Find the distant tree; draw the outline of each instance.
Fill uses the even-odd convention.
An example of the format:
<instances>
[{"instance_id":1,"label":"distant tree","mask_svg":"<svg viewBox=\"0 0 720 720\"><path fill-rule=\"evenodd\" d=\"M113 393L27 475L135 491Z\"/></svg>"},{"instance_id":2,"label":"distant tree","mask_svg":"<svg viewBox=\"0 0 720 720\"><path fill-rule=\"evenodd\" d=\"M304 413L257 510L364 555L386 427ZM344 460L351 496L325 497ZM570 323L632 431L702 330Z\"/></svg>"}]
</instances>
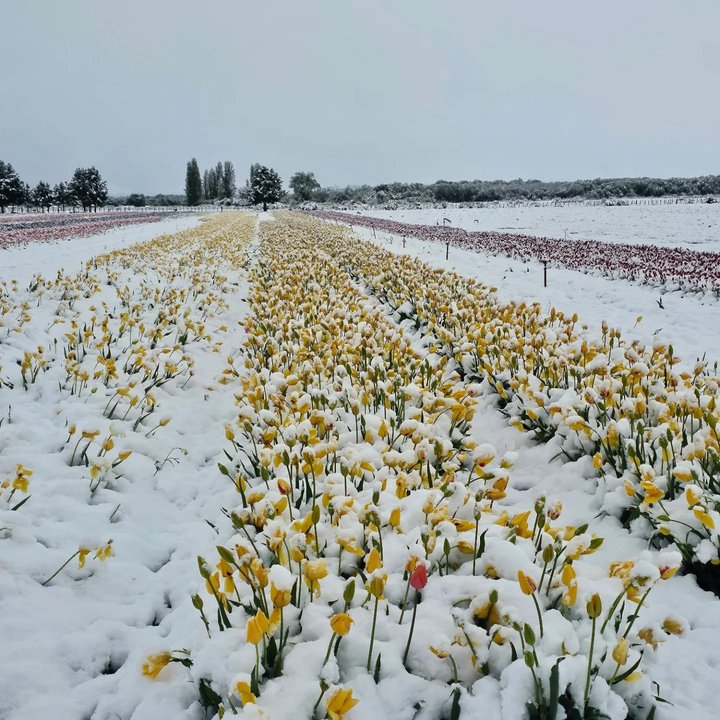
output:
<instances>
[{"instance_id":1,"label":"distant tree","mask_svg":"<svg viewBox=\"0 0 720 720\"><path fill-rule=\"evenodd\" d=\"M289 185L293 192L295 198L300 201L308 201L312 199L315 192L321 188L319 183L312 172L306 172L298 171L290 178Z\"/></svg>"},{"instance_id":2,"label":"distant tree","mask_svg":"<svg viewBox=\"0 0 720 720\"><path fill-rule=\"evenodd\" d=\"M46 207L49 211L53 203L54 196L49 184L43 181L40 181L32 192L32 200L35 205L40 207L43 212Z\"/></svg>"},{"instance_id":3,"label":"distant tree","mask_svg":"<svg viewBox=\"0 0 720 720\"><path fill-rule=\"evenodd\" d=\"M61 206L62 210L65 211L67 205L72 205L74 201L69 187L66 183L62 182L54 186L53 191L53 200L56 205Z\"/></svg>"},{"instance_id":4,"label":"distant tree","mask_svg":"<svg viewBox=\"0 0 720 720\"><path fill-rule=\"evenodd\" d=\"M258 164L253 164L250 169L249 190L249 199L254 206L262 203L264 212L267 208L268 203L278 202L283 195L281 178L274 170Z\"/></svg>"},{"instance_id":5,"label":"distant tree","mask_svg":"<svg viewBox=\"0 0 720 720\"><path fill-rule=\"evenodd\" d=\"M199 167L196 159L192 158L187 164L185 188L186 201L188 205L194 206L199 205L202 195L202 182Z\"/></svg>"},{"instance_id":6,"label":"distant tree","mask_svg":"<svg viewBox=\"0 0 720 720\"><path fill-rule=\"evenodd\" d=\"M126 204L131 206L138 207L143 207L147 204L145 194L133 193L127 197Z\"/></svg>"},{"instance_id":7,"label":"distant tree","mask_svg":"<svg viewBox=\"0 0 720 720\"><path fill-rule=\"evenodd\" d=\"M23 205L27 208L34 206L33 190L28 183L22 182L22 188L20 202Z\"/></svg>"},{"instance_id":8,"label":"distant tree","mask_svg":"<svg viewBox=\"0 0 720 720\"><path fill-rule=\"evenodd\" d=\"M206 169L203 175L203 196L205 200L210 200L210 196L208 194L210 190L209 186L210 182L210 174Z\"/></svg>"},{"instance_id":9,"label":"distant tree","mask_svg":"<svg viewBox=\"0 0 720 720\"><path fill-rule=\"evenodd\" d=\"M0 161L0 212L4 213L7 205L12 206L23 203L24 189L23 183L11 164Z\"/></svg>"},{"instance_id":10,"label":"distant tree","mask_svg":"<svg viewBox=\"0 0 720 720\"><path fill-rule=\"evenodd\" d=\"M222 168L222 183L223 199L232 199L235 194L236 189L235 180L236 179L234 167L232 161L225 161Z\"/></svg>"},{"instance_id":11,"label":"distant tree","mask_svg":"<svg viewBox=\"0 0 720 720\"><path fill-rule=\"evenodd\" d=\"M83 210L96 211L98 206L102 206L106 204L108 197L107 184L102 179L99 172L94 166L90 168L77 168L74 173L71 181L69 187L74 199L83 207Z\"/></svg>"},{"instance_id":12,"label":"distant tree","mask_svg":"<svg viewBox=\"0 0 720 720\"><path fill-rule=\"evenodd\" d=\"M213 199L217 199L220 200L224 198L222 180L223 176L223 168L222 164L219 160L214 168L215 188L215 194Z\"/></svg>"},{"instance_id":13,"label":"distant tree","mask_svg":"<svg viewBox=\"0 0 720 720\"><path fill-rule=\"evenodd\" d=\"M206 171L207 180L205 181L204 194L205 199L211 201L217 199L219 190L220 177L218 175L215 167L214 167Z\"/></svg>"}]
</instances>

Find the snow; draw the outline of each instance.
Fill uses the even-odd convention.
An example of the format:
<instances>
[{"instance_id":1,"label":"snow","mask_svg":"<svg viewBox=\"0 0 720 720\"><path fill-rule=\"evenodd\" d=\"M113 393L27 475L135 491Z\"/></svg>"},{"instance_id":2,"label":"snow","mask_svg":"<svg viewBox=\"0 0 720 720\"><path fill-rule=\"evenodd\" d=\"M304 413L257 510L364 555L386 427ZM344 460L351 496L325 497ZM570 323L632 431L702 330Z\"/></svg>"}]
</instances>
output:
<instances>
[{"instance_id":1,"label":"snow","mask_svg":"<svg viewBox=\"0 0 720 720\"><path fill-rule=\"evenodd\" d=\"M650 244L714 251L720 250L720 203L678 203L669 204L599 205L581 203L497 205L490 204L482 208L442 208L383 210L377 209L363 210L363 214L402 222L433 225L443 225L443 218L450 220L452 226L471 231L499 231L536 236L625 243Z\"/></svg>"},{"instance_id":2,"label":"snow","mask_svg":"<svg viewBox=\"0 0 720 720\"><path fill-rule=\"evenodd\" d=\"M224 424L234 417L233 397L211 390L225 365L225 356L202 342L187 347L195 362L196 373L184 386L169 384L156 390L160 417L171 417L171 423L146 437L154 422L132 432L130 422L109 421L100 414L107 398L69 396L57 393L58 368L49 369L28 392L0 389L0 480L12 475L18 462L32 469L30 500L17 511L0 510L0 629L4 650L0 657L0 716L5 720L32 720L90 718L179 718L196 698L189 687L154 684L140 673L145 657L170 643L179 648L204 631L188 598L197 585L197 554L214 546L215 533L205 520L218 517L228 495L227 480L218 474L214 459L221 451ZM196 226L197 218L187 218L117 230L100 237L4 251L3 278L18 276L24 281L40 269L52 276L61 267L74 271L95 252L125 247L154 236ZM66 465L74 441L60 453L72 422L80 429L101 428L114 434L117 447L133 451L120 476L90 493L86 467ZM207 321L214 333L221 324L227 325L226 343L234 346L242 341L245 285L242 273L230 273L232 305ZM50 293L33 312L34 340L47 346L61 331L49 330L60 301ZM92 548L112 540L113 556L101 562L90 554L83 570L74 561L47 586L40 585L82 544ZM114 285L107 284L97 295L74 306L81 317L91 304L118 302ZM126 283L138 294L144 276L131 268L119 268L118 284ZM0 339L0 362L6 366L0 374L9 375L7 361L15 349ZM172 666L168 675L182 675ZM177 279L178 288L188 280Z\"/></svg>"},{"instance_id":3,"label":"snow","mask_svg":"<svg viewBox=\"0 0 720 720\"><path fill-rule=\"evenodd\" d=\"M445 260L446 245L407 237L403 248L402 239L395 235L366 228L355 226L354 230L359 236L400 254L411 254L435 267L452 270L497 289L499 297L505 301L531 302L539 301L545 310L554 307L570 314L577 312L581 321L598 335L603 321L620 330L625 337L635 338L649 346L656 340L669 342L686 367L691 367L702 357L711 364L720 360L720 301L714 297L677 291L660 293L657 289L631 282L563 268L548 268L548 286L543 286L543 265L539 262L525 262L453 247L449 250L449 260ZM399 212L390 219L399 219Z\"/></svg>"},{"instance_id":4,"label":"snow","mask_svg":"<svg viewBox=\"0 0 720 720\"><path fill-rule=\"evenodd\" d=\"M158 273L162 260L146 266L137 258L96 270L105 282L89 297L78 297L70 308L57 290L49 289L39 298L25 287L37 271L52 279L61 268L73 275L91 256L199 225L194 217L118 229L100 237L0 251L0 281L19 280L13 298L31 305L32 318L18 339L0 324L0 378L11 378L16 388L0 387L0 481L13 475L18 462L31 469L30 500L18 510L0 509L0 719L5 720L170 720L203 718L192 679L212 678L217 689L248 677L256 656L241 627L208 636L189 597L204 592L206 611L215 631L214 614L198 574L197 556L216 557L215 545L243 542L222 512L237 505L237 492L216 467L224 458L226 426L238 418L237 384L226 390L216 381L246 338L248 283L246 271L230 263L221 266L228 279L212 289L228 304L217 303L205 321L214 340L189 343L183 350L194 362L194 373L156 389L158 411L135 431L131 422L102 416L109 396L103 392L78 396L57 392L64 375L62 361L55 364L24 392L15 361L25 349L61 342L69 323L53 324L56 319L85 318L104 303L119 312L117 288L128 287L138 303L148 300L143 288L189 290L195 266L184 262L168 280ZM518 569L537 577L526 545L507 543L492 524L482 565L496 568L498 580L470 576L467 562L456 576L430 577L418 611L418 628L409 654L409 674L401 661L408 631L395 612L404 591L400 569L410 556L426 556L419 535L430 490L421 489L382 510L402 509L402 534L385 536L385 564L392 569L385 593L396 605L381 603L375 647L383 656L379 684L364 669L372 620L360 582L349 611L354 626L322 673L329 683L352 687L360 702L347 719L429 720L449 711L451 666L428 649L448 647L457 629L449 607L471 595L475 606L485 603L492 588L501 586L505 611L522 622L535 623L535 607L514 582ZM554 269L547 290L541 287L541 267L454 249L446 263L443 247L408 239L404 252L497 286L503 299L538 300L579 314L582 321L597 329L603 319L648 343L657 333L669 339L687 363L702 352L720 359L719 304L669 292L663 299L666 310L656 307L657 292L639 285ZM649 552L641 531L628 531L612 516L602 513L604 495L587 458L563 464L553 443L539 445L510 427L489 395L479 396L470 436L478 445L473 455L489 463L512 465L504 507L513 516L543 496L562 505L562 524L587 524L606 541L599 550L575 563L582 582L577 607L582 609L594 591L609 605L608 563L638 557L633 573L656 578L658 554ZM671 706L659 705L656 720L714 719L716 669L720 663L720 603L687 575L658 583L641 615L642 626L661 625L666 617L676 618L685 632L669 636L645 656L645 668ZM322 582L319 599L304 607L301 632L288 653L282 677L264 682L260 704L242 707L237 717L282 720L308 716L319 692L319 677L329 637L330 603L341 599L345 581L332 573ZM522 718L533 683L525 665L514 663L497 680L490 675L472 681L472 691L461 692L462 717ZM117 474L91 493L87 467L69 464L77 432L96 429L115 438L113 457L121 450L133 450ZM563 681L582 680L589 641L587 625L575 624L550 609L541 649L552 655L563 645L580 653L560 665ZM193 671L172 663L154 681L141 674L148 655L183 648L192 649ZM83 569L74 559L52 582L42 585L80 545L96 548L111 540L114 555L102 561L89 554ZM478 662L503 668L510 653L509 645L481 644L478 640ZM598 681L592 698L614 718L622 717L622 703ZM346 458L380 463L373 443L347 443ZM289 589L295 579L284 566L274 565L268 578L279 589ZM332 503L369 503L373 486L360 493L334 494ZM403 252L398 238L379 234L376 242L396 252ZM400 331L420 350L423 341L407 324ZM409 417L402 429L423 432L423 423ZM461 486L447 500L456 511L462 502ZM169 263L197 249L194 244L167 257ZM327 476L328 485L343 489L341 476ZM368 415L368 427L377 432L380 418ZM154 307L142 306L146 323L154 316ZM330 546L329 565L336 565L337 546ZM423 394L419 386L407 386L407 396ZM151 428L164 416L172 421L152 432ZM446 535L461 536L445 519ZM279 373L267 382L277 385L287 380ZM341 528L355 542L356 527ZM187 301L193 318L202 312ZM596 658L607 642L599 637ZM247 406L245 416L260 424ZM66 442L72 424L79 430ZM372 480L380 487L382 469Z\"/></svg>"},{"instance_id":5,"label":"snow","mask_svg":"<svg viewBox=\"0 0 720 720\"><path fill-rule=\"evenodd\" d=\"M52 275L62 268L69 274L79 271L84 262L95 255L142 242L166 233L173 233L196 226L198 222L198 215L190 215L170 218L157 222L119 227L94 236L50 242L15 245L0 249L0 280L17 280L21 285L27 283L38 271L47 277Z\"/></svg>"}]
</instances>

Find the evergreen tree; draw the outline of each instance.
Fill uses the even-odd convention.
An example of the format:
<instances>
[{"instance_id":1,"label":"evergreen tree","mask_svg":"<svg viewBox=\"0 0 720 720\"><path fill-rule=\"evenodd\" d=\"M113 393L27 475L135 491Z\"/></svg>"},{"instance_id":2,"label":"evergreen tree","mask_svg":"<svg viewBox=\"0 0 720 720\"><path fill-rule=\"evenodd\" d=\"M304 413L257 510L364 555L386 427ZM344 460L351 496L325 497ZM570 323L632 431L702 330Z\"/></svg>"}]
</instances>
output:
<instances>
[{"instance_id":1,"label":"evergreen tree","mask_svg":"<svg viewBox=\"0 0 720 720\"><path fill-rule=\"evenodd\" d=\"M11 206L23 203L24 191L24 186L13 166L0 160L0 212L4 213L7 205Z\"/></svg>"},{"instance_id":2,"label":"evergreen tree","mask_svg":"<svg viewBox=\"0 0 720 720\"><path fill-rule=\"evenodd\" d=\"M250 169L249 194L250 201L255 205L262 203L264 212L267 208L268 203L278 202L283 195L281 178L274 170L258 164L253 164Z\"/></svg>"},{"instance_id":3,"label":"evergreen tree","mask_svg":"<svg viewBox=\"0 0 720 720\"><path fill-rule=\"evenodd\" d=\"M32 207L34 203L33 197L33 193L32 189L29 184L25 182L21 182L21 190L19 202L21 204L28 208Z\"/></svg>"},{"instance_id":4,"label":"evergreen tree","mask_svg":"<svg viewBox=\"0 0 720 720\"><path fill-rule=\"evenodd\" d=\"M208 181L207 196L206 196L208 200L215 200L217 196L218 192L218 184L219 180L215 168L211 168L208 172Z\"/></svg>"},{"instance_id":5,"label":"evergreen tree","mask_svg":"<svg viewBox=\"0 0 720 720\"><path fill-rule=\"evenodd\" d=\"M49 211L53 201L53 193L49 184L41 180L34 189L32 193L32 200L35 205L40 207L43 212L46 207Z\"/></svg>"},{"instance_id":6,"label":"evergreen tree","mask_svg":"<svg viewBox=\"0 0 720 720\"><path fill-rule=\"evenodd\" d=\"M187 164L185 188L186 201L189 206L198 206L202 197L202 182L199 167L196 159L192 158Z\"/></svg>"},{"instance_id":7,"label":"evergreen tree","mask_svg":"<svg viewBox=\"0 0 720 720\"><path fill-rule=\"evenodd\" d=\"M299 171L294 174L290 180L289 185L293 190L295 198L300 201L307 201L312 199L315 192L321 188L319 183L312 172L305 172Z\"/></svg>"},{"instance_id":8,"label":"evergreen tree","mask_svg":"<svg viewBox=\"0 0 720 720\"><path fill-rule=\"evenodd\" d=\"M223 165L222 182L223 195L225 199L232 199L236 191L235 178L235 172L233 164L231 161L225 161Z\"/></svg>"},{"instance_id":9,"label":"evergreen tree","mask_svg":"<svg viewBox=\"0 0 720 720\"><path fill-rule=\"evenodd\" d=\"M224 198L223 181L223 168L222 164L219 160L216 165L214 170L215 184L215 194L214 199L222 200Z\"/></svg>"},{"instance_id":10,"label":"evergreen tree","mask_svg":"<svg viewBox=\"0 0 720 720\"><path fill-rule=\"evenodd\" d=\"M205 170L203 174L203 182L202 186L203 190L203 198L206 200L210 199L209 190L209 171Z\"/></svg>"},{"instance_id":11,"label":"evergreen tree","mask_svg":"<svg viewBox=\"0 0 720 720\"><path fill-rule=\"evenodd\" d=\"M67 183L62 182L54 186L53 193L53 200L56 205L61 206L62 210L65 211L66 205L73 205L73 198Z\"/></svg>"},{"instance_id":12,"label":"evergreen tree","mask_svg":"<svg viewBox=\"0 0 720 720\"><path fill-rule=\"evenodd\" d=\"M102 179L99 172L94 166L90 168L77 168L69 185L70 191L78 203L82 205L83 210L96 211L98 206L104 206L107 202L108 197L107 184Z\"/></svg>"}]
</instances>

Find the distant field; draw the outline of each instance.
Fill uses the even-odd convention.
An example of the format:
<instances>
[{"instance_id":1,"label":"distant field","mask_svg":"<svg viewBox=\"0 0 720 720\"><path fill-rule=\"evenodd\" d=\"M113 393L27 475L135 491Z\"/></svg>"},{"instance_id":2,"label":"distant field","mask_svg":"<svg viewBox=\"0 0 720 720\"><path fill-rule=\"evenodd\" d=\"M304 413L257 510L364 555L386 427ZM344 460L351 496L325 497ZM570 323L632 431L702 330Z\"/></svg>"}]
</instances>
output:
<instances>
[{"instance_id":1,"label":"distant field","mask_svg":"<svg viewBox=\"0 0 720 720\"><path fill-rule=\"evenodd\" d=\"M679 204L661 205L597 206L581 204L471 208L439 208L416 210L369 210L362 213L382 218L422 224L442 224L443 218L449 219L453 226L471 230L484 230L573 239L691 247L697 250L720 250L720 203L708 204Z\"/></svg>"}]
</instances>

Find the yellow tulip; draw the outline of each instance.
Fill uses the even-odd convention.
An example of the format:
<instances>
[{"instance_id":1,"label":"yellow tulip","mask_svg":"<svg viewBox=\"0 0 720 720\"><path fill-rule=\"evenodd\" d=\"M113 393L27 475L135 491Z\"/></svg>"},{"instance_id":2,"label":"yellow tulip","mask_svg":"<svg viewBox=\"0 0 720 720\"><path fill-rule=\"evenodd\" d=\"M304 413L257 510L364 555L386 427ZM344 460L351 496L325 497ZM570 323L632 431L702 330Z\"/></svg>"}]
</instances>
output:
<instances>
[{"instance_id":1,"label":"yellow tulip","mask_svg":"<svg viewBox=\"0 0 720 720\"><path fill-rule=\"evenodd\" d=\"M330 625L333 632L340 636L344 636L348 634L350 628L354 621L347 613L339 613L332 616L330 620Z\"/></svg>"},{"instance_id":2,"label":"yellow tulip","mask_svg":"<svg viewBox=\"0 0 720 720\"><path fill-rule=\"evenodd\" d=\"M327 713L331 720L343 720L346 714L360 702L353 697L351 689L340 688L328 700L326 708Z\"/></svg>"},{"instance_id":3,"label":"yellow tulip","mask_svg":"<svg viewBox=\"0 0 720 720\"><path fill-rule=\"evenodd\" d=\"M367 557L365 564L365 569L369 574L382 567L382 562L377 548L373 547Z\"/></svg>"},{"instance_id":4,"label":"yellow tulip","mask_svg":"<svg viewBox=\"0 0 720 720\"><path fill-rule=\"evenodd\" d=\"M527 595L532 595L536 591L537 587L534 581L527 575L521 571L518 571L517 575L520 586L523 593Z\"/></svg>"}]
</instances>

